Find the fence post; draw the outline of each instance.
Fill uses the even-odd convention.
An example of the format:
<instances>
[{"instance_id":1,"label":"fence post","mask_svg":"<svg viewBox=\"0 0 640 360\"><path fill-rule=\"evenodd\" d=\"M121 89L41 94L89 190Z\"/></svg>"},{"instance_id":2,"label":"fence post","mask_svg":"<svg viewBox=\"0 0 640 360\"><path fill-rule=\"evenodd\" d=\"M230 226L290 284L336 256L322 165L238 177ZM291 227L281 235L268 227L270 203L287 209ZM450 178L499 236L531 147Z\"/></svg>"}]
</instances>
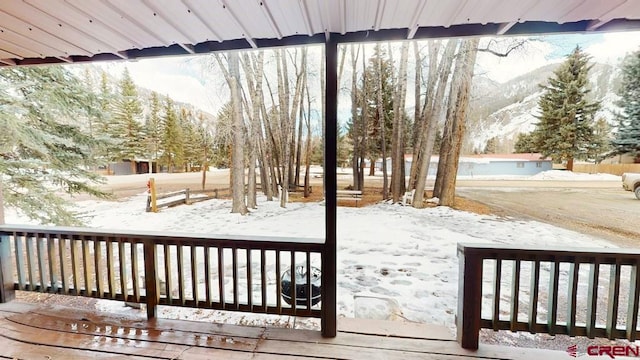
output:
<instances>
[{"instance_id":1,"label":"fence post","mask_svg":"<svg viewBox=\"0 0 640 360\"><path fill-rule=\"evenodd\" d=\"M15 293L12 273L12 263L10 241L10 236L3 233L0 237L0 303L9 302L15 298Z\"/></svg>"},{"instance_id":2,"label":"fence post","mask_svg":"<svg viewBox=\"0 0 640 360\"><path fill-rule=\"evenodd\" d=\"M149 186L151 198L151 211L155 213L158 211L157 208L157 193L156 189L155 180L154 178L150 178L149 181Z\"/></svg>"},{"instance_id":3,"label":"fence post","mask_svg":"<svg viewBox=\"0 0 640 360\"><path fill-rule=\"evenodd\" d=\"M148 321L157 317L157 306L159 301L158 280L156 272L157 264L157 258L156 245L152 239L145 239L144 244L144 257L145 291Z\"/></svg>"},{"instance_id":4,"label":"fence post","mask_svg":"<svg viewBox=\"0 0 640 360\"><path fill-rule=\"evenodd\" d=\"M185 190L185 203L186 205L190 205L191 204L190 199L190 190L191 189L187 188Z\"/></svg>"},{"instance_id":5,"label":"fence post","mask_svg":"<svg viewBox=\"0 0 640 360\"><path fill-rule=\"evenodd\" d=\"M457 340L460 344L462 348L474 350L478 348L481 313L482 287L482 258L477 254L466 252L466 247L460 244L458 246L459 269L458 292L458 306L456 318L457 334Z\"/></svg>"}]
</instances>

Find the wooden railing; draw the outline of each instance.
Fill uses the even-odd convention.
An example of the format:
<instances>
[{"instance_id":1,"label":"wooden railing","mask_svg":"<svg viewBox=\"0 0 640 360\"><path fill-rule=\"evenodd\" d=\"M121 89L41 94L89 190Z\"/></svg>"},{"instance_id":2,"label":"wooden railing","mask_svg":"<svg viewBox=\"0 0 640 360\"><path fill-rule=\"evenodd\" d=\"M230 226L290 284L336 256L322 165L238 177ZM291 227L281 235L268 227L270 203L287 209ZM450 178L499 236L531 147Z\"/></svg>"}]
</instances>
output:
<instances>
[{"instance_id":1,"label":"wooden railing","mask_svg":"<svg viewBox=\"0 0 640 360\"><path fill-rule=\"evenodd\" d=\"M0 301L5 302L13 298L15 290L30 291L108 299L147 304L147 317L156 317L157 305L165 305L296 316L321 317L322 303L317 304L318 289L312 289L312 271L306 271L306 280L296 287L296 276L291 276L291 289L299 289L288 294L290 305L283 301L281 283L282 274L289 268L321 268L324 249L324 239L297 239L277 237L188 235L133 232L117 232L82 228L40 227L0 225L0 279L3 285L0 294ZM321 278L322 285L335 290L335 279Z\"/></svg>"},{"instance_id":2,"label":"wooden railing","mask_svg":"<svg viewBox=\"0 0 640 360\"><path fill-rule=\"evenodd\" d=\"M620 249L581 249L573 250L548 248L542 249L486 244L458 244L458 255L460 264L457 321L457 337L463 348L477 349L480 329L527 331L532 333L565 334L572 336L602 337L635 341L637 337L638 309L640 298L640 250Z\"/></svg>"}]
</instances>

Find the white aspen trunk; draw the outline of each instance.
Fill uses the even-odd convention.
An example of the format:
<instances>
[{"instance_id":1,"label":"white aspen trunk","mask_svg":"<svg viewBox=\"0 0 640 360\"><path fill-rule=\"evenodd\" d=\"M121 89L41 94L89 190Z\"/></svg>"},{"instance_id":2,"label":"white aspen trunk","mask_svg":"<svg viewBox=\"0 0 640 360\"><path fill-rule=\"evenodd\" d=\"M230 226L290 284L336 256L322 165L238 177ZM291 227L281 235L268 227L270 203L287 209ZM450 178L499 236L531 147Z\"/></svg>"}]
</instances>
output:
<instances>
[{"instance_id":1,"label":"white aspen trunk","mask_svg":"<svg viewBox=\"0 0 640 360\"><path fill-rule=\"evenodd\" d=\"M424 208L424 192L430 164L431 157L434 151L435 137L436 139L438 121L442 115L443 105L445 102L445 93L449 78L452 72L451 69L457 44L456 41L450 40L445 50L439 66L437 68L438 79L434 81L434 85L437 80L437 89L433 95L433 100L429 100L427 110L423 112L424 120L428 127L424 130L424 134L420 136L425 139L422 142L421 155L419 159L414 197L412 203L415 208ZM434 69L436 67L434 62Z\"/></svg>"},{"instance_id":2,"label":"white aspen trunk","mask_svg":"<svg viewBox=\"0 0 640 360\"><path fill-rule=\"evenodd\" d=\"M244 172L245 168L244 159L244 123L242 113L242 104L240 83L239 54L235 52L229 52L228 57L229 69L231 84L231 94L233 110L233 133L232 166L233 179L232 188L232 213L239 213L243 215L248 212L245 200L245 191Z\"/></svg>"},{"instance_id":3,"label":"white aspen trunk","mask_svg":"<svg viewBox=\"0 0 640 360\"><path fill-rule=\"evenodd\" d=\"M479 38L475 38L465 40L462 55L462 63L460 71L460 82L457 88L458 95L456 99L454 110L452 114L453 123L452 130L452 145L447 158L447 164L443 178L441 191L439 205L444 206L453 206L455 203L455 190L457 173L460 153L466 127L466 116L468 108L470 94L479 40Z\"/></svg>"}]
</instances>

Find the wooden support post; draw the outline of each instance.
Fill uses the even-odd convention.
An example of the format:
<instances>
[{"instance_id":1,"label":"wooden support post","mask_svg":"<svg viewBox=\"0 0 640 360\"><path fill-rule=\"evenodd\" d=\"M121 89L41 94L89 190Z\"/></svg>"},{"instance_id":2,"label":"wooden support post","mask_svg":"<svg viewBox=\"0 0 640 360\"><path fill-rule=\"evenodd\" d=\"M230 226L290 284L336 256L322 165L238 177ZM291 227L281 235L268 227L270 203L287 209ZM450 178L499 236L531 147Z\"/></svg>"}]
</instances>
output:
<instances>
[{"instance_id":1,"label":"wooden support post","mask_svg":"<svg viewBox=\"0 0 640 360\"><path fill-rule=\"evenodd\" d=\"M158 211L157 206L157 193L156 189L155 180L154 178L150 178L149 181L149 186L151 198L151 211L155 213Z\"/></svg>"},{"instance_id":2,"label":"wooden support post","mask_svg":"<svg viewBox=\"0 0 640 360\"><path fill-rule=\"evenodd\" d=\"M15 298L15 293L13 279L10 239L10 235L0 235L0 303L9 302Z\"/></svg>"},{"instance_id":3,"label":"wooden support post","mask_svg":"<svg viewBox=\"0 0 640 360\"><path fill-rule=\"evenodd\" d=\"M145 291L147 311L147 319L150 320L156 318L157 314L157 306L159 301L158 280L156 271L157 265L157 255L156 246L152 240L147 239L144 243L144 257Z\"/></svg>"},{"instance_id":4,"label":"wooden support post","mask_svg":"<svg viewBox=\"0 0 640 360\"><path fill-rule=\"evenodd\" d=\"M326 120L324 139L324 158L325 210L325 242L322 254L321 270L322 276L321 296L322 300L321 317L321 329L323 337L335 337L337 333L337 290L336 225L337 202L336 198L337 182L336 174L337 160L337 138L338 134L337 123L337 106L338 96L337 69L338 45L335 37L331 37L325 44L326 79L325 98Z\"/></svg>"},{"instance_id":5,"label":"wooden support post","mask_svg":"<svg viewBox=\"0 0 640 360\"><path fill-rule=\"evenodd\" d=\"M474 350L478 348L481 313L482 287L482 258L477 254L465 252L465 246L458 246L459 267L458 296L458 308L456 317L457 335L457 340L460 344L462 348ZM494 316L499 316L495 313Z\"/></svg>"},{"instance_id":6,"label":"wooden support post","mask_svg":"<svg viewBox=\"0 0 640 360\"><path fill-rule=\"evenodd\" d=\"M190 190L191 189L187 188L185 190L185 204L187 205L191 205L190 196Z\"/></svg>"}]
</instances>

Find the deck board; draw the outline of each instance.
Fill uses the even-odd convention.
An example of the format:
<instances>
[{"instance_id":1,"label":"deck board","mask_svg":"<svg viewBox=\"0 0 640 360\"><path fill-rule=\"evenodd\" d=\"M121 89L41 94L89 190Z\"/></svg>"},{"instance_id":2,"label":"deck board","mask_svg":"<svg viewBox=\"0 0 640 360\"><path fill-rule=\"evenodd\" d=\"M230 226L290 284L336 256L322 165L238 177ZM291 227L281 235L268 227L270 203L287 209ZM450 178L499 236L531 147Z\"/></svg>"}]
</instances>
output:
<instances>
[{"instance_id":1,"label":"deck board","mask_svg":"<svg viewBox=\"0 0 640 360\"><path fill-rule=\"evenodd\" d=\"M286 359L399 359L403 360L422 359L430 360L493 359L566 359L566 352L483 345L476 351L463 350L454 340L450 330L442 327L413 323L358 319L338 319L338 337L324 339L318 331L245 326L188 321L159 319L148 321L141 315L119 315L68 308L62 306L26 304L15 302L0 305L0 357L27 359L40 359L49 357L53 359L105 358L112 359L203 359L220 358L236 360L253 359L265 360Z\"/></svg>"}]
</instances>

